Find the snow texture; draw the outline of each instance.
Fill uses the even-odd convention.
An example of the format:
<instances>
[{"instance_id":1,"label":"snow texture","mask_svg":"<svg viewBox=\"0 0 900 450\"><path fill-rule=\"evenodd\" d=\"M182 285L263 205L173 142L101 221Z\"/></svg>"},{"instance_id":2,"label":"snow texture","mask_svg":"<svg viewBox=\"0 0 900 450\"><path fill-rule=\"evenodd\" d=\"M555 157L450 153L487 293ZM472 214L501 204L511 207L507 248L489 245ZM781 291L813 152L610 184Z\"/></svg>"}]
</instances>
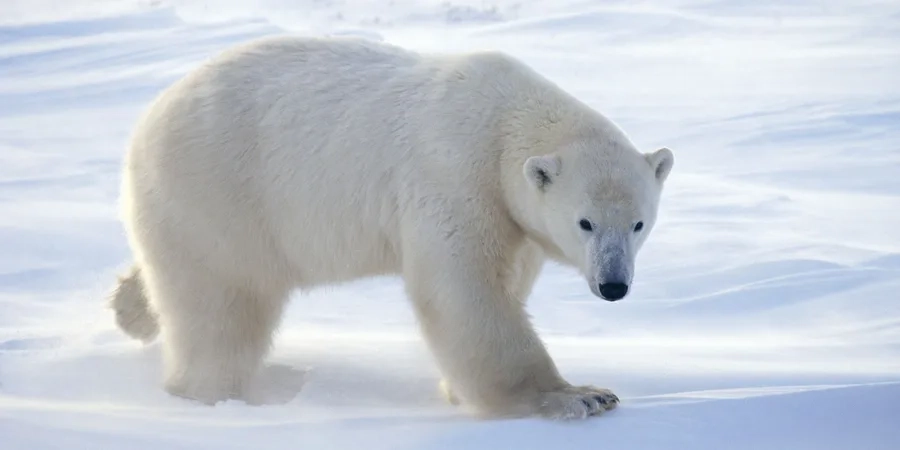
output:
<instances>
[{"instance_id":1,"label":"snow texture","mask_svg":"<svg viewBox=\"0 0 900 450\"><path fill-rule=\"evenodd\" d=\"M900 6L892 1L742 2L731 0L644 2L433 1L283 0L203 2L188 0L9 1L0 2L0 448L6 450L60 448L123 449L229 448L516 449L562 448L669 449L900 449L900 75ZM135 118L159 90L213 53L249 38L288 31L307 35L356 35L428 51L502 50L518 57L620 124L644 151L668 145L678 158L665 192L659 222L639 258L632 296L613 304L594 299L575 270L549 264L538 281L528 307L561 371L572 382L611 387L624 401L619 409L590 421L558 423L538 419L479 421L439 398L435 367L419 336L398 278L378 278L295 295L265 371L273 404L255 407L233 401L211 408L168 396L162 390L158 344L143 347L116 329L104 297L130 258L116 210L120 164Z\"/></svg>"}]
</instances>

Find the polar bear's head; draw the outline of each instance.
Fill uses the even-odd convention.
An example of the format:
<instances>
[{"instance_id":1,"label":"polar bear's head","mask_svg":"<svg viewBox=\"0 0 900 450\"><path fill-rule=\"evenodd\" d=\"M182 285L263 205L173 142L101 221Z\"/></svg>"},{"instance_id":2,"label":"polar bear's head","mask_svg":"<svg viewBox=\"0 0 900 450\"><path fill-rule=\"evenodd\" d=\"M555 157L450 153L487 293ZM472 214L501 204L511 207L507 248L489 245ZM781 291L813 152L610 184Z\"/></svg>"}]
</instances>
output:
<instances>
[{"instance_id":1,"label":"polar bear's head","mask_svg":"<svg viewBox=\"0 0 900 450\"><path fill-rule=\"evenodd\" d=\"M662 187L674 163L673 153L667 147L644 155L629 145L607 140L587 140L566 146L551 154L529 157L524 164L524 175L531 186L530 231L550 256L558 261L572 265L581 270L595 295L610 301L619 300L627 294L634 275L635 256L654 227Z\"/></svg>"}]
</instances>

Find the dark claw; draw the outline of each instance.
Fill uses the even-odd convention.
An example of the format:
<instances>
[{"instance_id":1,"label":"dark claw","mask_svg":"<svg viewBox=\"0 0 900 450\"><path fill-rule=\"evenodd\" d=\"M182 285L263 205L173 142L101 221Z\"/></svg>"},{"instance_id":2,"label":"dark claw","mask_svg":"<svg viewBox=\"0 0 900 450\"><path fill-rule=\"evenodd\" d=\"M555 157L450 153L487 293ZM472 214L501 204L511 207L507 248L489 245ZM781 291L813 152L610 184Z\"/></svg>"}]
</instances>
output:
<instances>
[{"instance_id":1,"label":"dark claw","mask_svg":"<svg viewBox=\"0 0 900 450\"><path fill-rule=\"evenodd\" d=\"M588 411L591 411L592 409L590 404L587 400L583 399L581 400L583 404Z\"/></svg>"},{"instance_id":2,"label":"dark claw","mask_svg":"<svg viewBox=\"0 0 900 450\"><path fill-rule=\"evenodd\" d=\"M602 405L606 405L607 404L607 400L601 396L597 396L593 397L598 403Z\"/></svg>"}]
</instances>

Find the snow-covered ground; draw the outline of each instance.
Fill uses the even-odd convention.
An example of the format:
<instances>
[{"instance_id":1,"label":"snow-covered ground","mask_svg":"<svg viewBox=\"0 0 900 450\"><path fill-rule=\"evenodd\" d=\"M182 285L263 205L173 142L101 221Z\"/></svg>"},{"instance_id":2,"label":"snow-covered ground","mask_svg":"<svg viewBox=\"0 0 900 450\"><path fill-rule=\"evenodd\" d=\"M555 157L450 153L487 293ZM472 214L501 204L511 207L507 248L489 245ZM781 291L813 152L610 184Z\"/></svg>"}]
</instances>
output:
<instances>
[{"instance_id":1,"label":"snow-covered ground","mask_svg":"<svg viewBox=\"0 0 900 450\"><path fill-rule=\"evenodd\" d=\"M282 0L203 2L188 0L81 1L9 0L0 3L0 449L339 448L443 449L548 448L684 449L900 449L900 41L900 4L893 1L740 2L736 0L645 2L438 1ZM207 56L242 40L283 31L306 34L353 34L424 50L500 49L519 57L619 123L645 151L665 145L676 151L676 167L667 185L659 223L640 256L632 296L612 304L594 298L575 271L548 264L528 306L558 365L570 381L612 388L624 401L618 410L585 422L555 423L539 420L478 421L442 401L436 391L438 375L418 335L398 278L376 279L296 295L264 374L278 404L253 407L234 401L211 408L170 397L160 389L159 344L143 347L117 331L103 298L130 257L116 211L120 163L134 119L158 91Z\"/></svg>"}]
</instances>

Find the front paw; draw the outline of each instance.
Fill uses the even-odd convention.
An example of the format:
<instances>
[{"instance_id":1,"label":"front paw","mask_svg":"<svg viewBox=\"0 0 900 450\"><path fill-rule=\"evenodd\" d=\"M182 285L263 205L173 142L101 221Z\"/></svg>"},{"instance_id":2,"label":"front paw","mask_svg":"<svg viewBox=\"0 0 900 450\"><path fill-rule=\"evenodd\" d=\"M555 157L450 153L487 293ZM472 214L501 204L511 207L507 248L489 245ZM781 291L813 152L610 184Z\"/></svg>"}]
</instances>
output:
<instances>
[{"instance_id":1,"label":"front paw","mask_svg":"<svg viewBox=\"0 0 900 450\"><path fill-rule=\"evenodd\" d=\"M572 386L558 390L540 394L536 406L538 414L546 418L559 420L582 419L599 415L606 411L614 409L619 402L619 398L609 390L590 386Z\"/></svg>"}]
</instances>

